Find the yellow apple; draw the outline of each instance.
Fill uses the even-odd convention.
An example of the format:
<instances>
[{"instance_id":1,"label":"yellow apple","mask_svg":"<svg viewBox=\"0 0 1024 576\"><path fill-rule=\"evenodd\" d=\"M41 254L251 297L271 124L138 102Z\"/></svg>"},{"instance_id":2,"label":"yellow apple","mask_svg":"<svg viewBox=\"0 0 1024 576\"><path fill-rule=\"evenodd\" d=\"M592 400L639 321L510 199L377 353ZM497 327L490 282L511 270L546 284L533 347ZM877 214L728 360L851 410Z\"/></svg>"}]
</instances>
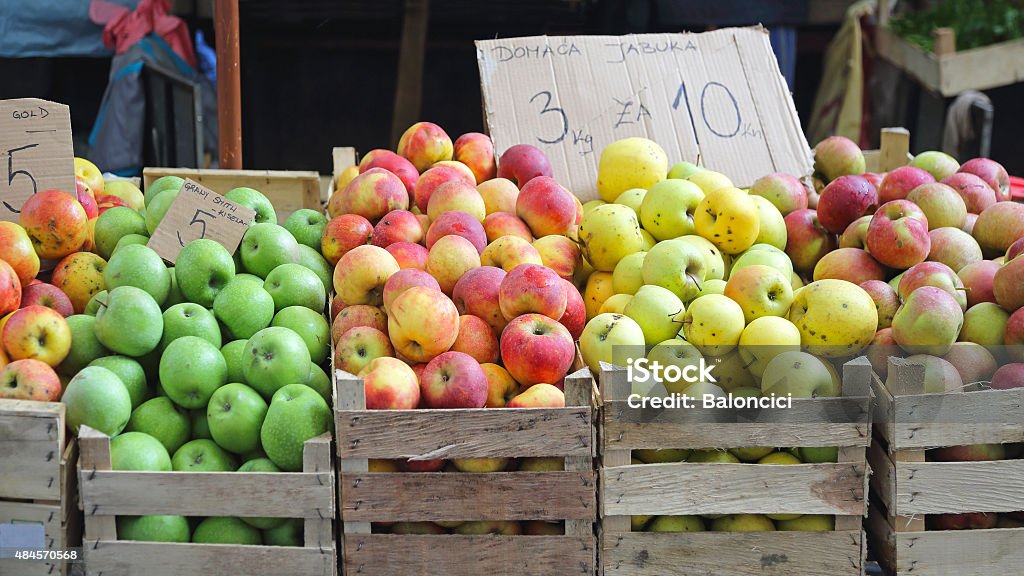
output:
<instances>
[{"instance_id":1,"label":"yellow apple","mask_svg":"<svg viewBox=\"0 0 1024 576\"><path fill-rule=\"evenodd\" d=\"M746 447L742 448L733 448L728 450L740 460L744 462L757 462L771 454L775 449L772 447Z\"/></svg>"},{"instance_id":2,"label":"yellow apple","mask_svg":"<svg viewBox=\"0 0 1024 576\"><path fill-rule=\"evenodd\" d=\"M775 523L778 531L820 532L832 532L835 528L835 517L831 515L815 515L805 514L791 520L781 520Z\"/></svg>"},{"instance_id":3,"label":"yellow apple","mask_svg":"<svg viewBox=\"0 0 1024 576\"><path fill-rule=\"evenodd\" d=\"M93 163L83 158L75 157L73 162L74 166L74 174L83 180L92 192L95 198L105 195L104 188L104 181L101 170Z\"/></svg>"},{"instance_id":4,"label":"yellow apple","mask_svg":"<svg viewBox=\"0 0 1024 576\"><path fill-rule=\"evenodd\" d=\"M768 363L781 353L789 351L799 351L801 338L799 330L788 319L772 316L765 316L754 320L745 327L740 337L739 346L739 353L748 371L757 378L761 378Z\"/></svg>"},{"instance_id":5,"label":"yellow apple","mask_svg":"<svg viewBox=\"0 0 1024 576\"><path fill-rule=\"evenodd\" d=\"M688 366L699 366L702 356L699 350L691 344L680 338L676 337L659 343L651 348L647 355L647 359L652 363L656 361L663 366L675 366L683 370ZM690 384L685 379L673 380L666 379L663 384L668 393L680 393ZM718 378L717 372L714 377Z\"/></svg>"},{"instance_id":6,"label":"yellow apple","mask_svg":"<svg viewBox=\"0 0 1024 576\"><path fill-rule=\"evenodd\" d=\"M858 285L839 279L827 279L813 282L796 291L794 295L788 318L800 330L802 347L812 354L829 358L853 356L863 350L874 338L878 323L877 310L871 297Z\"/></svg>"},{"instance_id":7,"label":"yellow apple","mask_svg":"<svg viewBox=\"0 0 1024 576\"><path fill-rule=\"evenodd\" d=\"M709 170L699 170L687 176L686 180L699 186L705 194L723 188L730 188L734 186L731 180L723 174Z\"/></svg>"},{"instance_id":8,"label":"yellow apple","mask_svg":"<svg viewBox=\"0 0 1024 576\"><path fill-rule=\"evenodd\" d=\"M737 514L733 515L729 515L713 520L711 526L711 531L738 532L775 531L775 527L772 521L767 517L763 515L749 514Z\"/></svg>"},{"instance_id":9,"label":"yellow apple","mask_svg":"<svg viewBox=\"0 0 1024 576\"><path fill-rule=\"evenodd\" d=\"M726 257L713 243L698 235L692 234L675 238L679 242L692 245L700 250L705 259L705 279L726 279L726 273L728 269L726 261Z\"/></svg>"},{"instance_id":10,"label":"yellow apple","mask_svg":"<svg viewBox=\"0 0 1024 576\"><path fill-rule=\"evenodd\" d=\"M599 372L601 362L625 366L629 358L644 357L644 335L640 326L634 320L624 315L607 313L598 315L589 321L580 337L579 344L583 360L594 373Z\"/></svg>"},{"instance_id":11,"label":"yellow apple","mask_svg":"<svg viewBox=\"0 0 1024 576\"><path fill-rule=\"evenodd\" d=\"M597 187L600 197L607 202L612 202L623 192L632 188L640 188L647 189L666 178L668 171L668 159L663 149L653 141L639 137L630 137L613 142L603 149L599 162Z\"/></svg>"},{"instance_id":12,"label":"yellow apple","mask_svg":"<svg viewBox=\"0 0 1024 576\"><path fill-rule=\"evenodd\" d=\"M623 192L615 199L613 203L627 206L631 208L639 217L640 213L641 205L647 193L647 190L642 188L632 188Z\"/></svg>"},{"instance_id":13,"label":"yellow apple","mask_svg":"<svg viewBox=\"0 0 1024 576\"><path fill-rule=\"evenodd\" d=\"M534 457L532 458L523 458L520 462L518 470L525 472L564 471L564 459L551 457Z\"/></svg>"},{"instance_id":14,"label":"yellow apple","mask_svg":"<svg viewBox=\"0 0 1024 576\"><path fill-rule=\"evenodd\" d=\"M657 240L646 230L642 229L640 231L643 240L643 244L642 251L649 251L653 246L657 244Z\"/></svg>"},{"instance_id":15,"label":"yellow apple","mask_svg":"<svg viewBox=\"0 0 1024 576\"><path fill-rule=\"evenodd\" d=\"M788 452L775 452L765 456L758 461L758 464L781 465L787 465L802 464L801 460L794 455ZM799 514L788 514L779 513L765 515L770 519L778 521L792 521L803 515Z\"/></svg>"},{"instance_id":16,"label":"yellow apple","mask_svg":"<svg viewBox=\"0 0 1024 576\"><path fill-rule=\"evenodd\" d=\"M694 233L694 214L705 195L702 189L694 183L684 180L673 179L660 182L651 187L644 198L639 211L641 222L646 230L659 240L666 240Z\"/></svg>"},{"instance_id":17,"label":"yellow apple","mask_svg":"<svg viewBox=\"0 0 1024 576\"><path fill-rule=\"evenodd\" d=\"M623 313L637 322L644 332L646 345L653 345L676 336L682 327L681 316L684 310L683 304L675 294L664 288L654 285L647 285L641 287L632 297L624 308Z\"/></svg>"},{"instance_id":18,"label":"yellow apple","mask_svg":"<svg viewBox=\"0 0 1024 576\"><path fill-rule=\"evenodd\" d=\"M782 250L787 246L787 230L783 216L776 206L764 197L751 195L750 199L754 202L758 212L759 230L755 243L762 243L772 245Z\"/></svg>"},{"instance_id":19,"label":"yellow apple","mask_svg":"<svg viewBox=\"0 0 1024 576\"><path fill-rule=\"evenodd\" d=\"M603 303L615 293L613 287L613 275L611 272L595 271L588 276L583 295L588 321L598 315Z\"/></svg>"},{"instance_id":20,"label":"yellow apple","mask_svg":"<svg viewBox=\"0 0 1024 576\"><path fill-rule=\"evenodd\" d=\"M140 211L145 205L145 200L142 191L128 180L124 179L116 179L105 183L105 188L104 195L111 195L123 199L131 210Z\"/></svg>"},{"instance_id":21,"label":"yellow apple","mask_svg":"<svg viewBox=\"0 0 1024 576\"><path fill-rule=\"evenodd\" d=\"M698 298L707 294L724 294L727 283L726 281L718 279L713 279L705 281L697 295Z\"/></svg>"},{"instance_id":22,"label":"yellow apple","mask_svg":"<svg viewBox=\"0 0 1024 576\"><path fill-rule=\"evenodd\" d=\"M777 355L766 365L761 382L761 391L766 396L774 394L780 396L790 395L795 398L830 397L838 395L832 374L824 361L806 352L788 351Z\"/></svg>"},{"instance_id":23,"label":"yellow apple","mask_svg":"<svg viewBox=\"0 0 1024 576\"><path fill-rule=\"evenodd\" d=\"M629 255L621 259L613 271L613 287L616 294L635 294L644 284L642 272L642 265L647 252L641 251Z\"/></svg>"},{"instance_id":24,"label":"yellow apple","mask_svg":"<svg viewBox=\"0 0 1024 576\"><path fill-rule=\"evenodd\" d=\"M466 459L453 459L452 464L459 472L474 473L491 473L504 471L509 466L510 458L468 458Z\"/></svg>"},{"instance_id":25,"label":"yellow apple","mask_svg":"<svg viewBox=\"0 0 1024 576\"><path fill-rule=\"evenodd\" d=\"M737 348L722 356L718 357L709 357L708 361L714 365L712 373L720 387L736 395L738 389L758 386L752 375L746 368L746 363L739 353Z\"/></svg>"},{"instance_id":26,"label":"yellow apple","mask_svg":"<svg viewBox=\"0 0 1024 576\"><path fill-rule=\"evenodd\" d=\"M666 532L670 533L693 532L698 532L706 530L703 519L699 516L669 516L658 516L653 519L647 527L647 532Z\"/></svg>"},{"instance_id":27,"label":"yellow apple","mask_svg":"<svg viewBox=\"0 0 1024 576\"><path fill-rule=\"evenodd\" d=\"M724 295L710 294L701 297L691 302L684 315L683 322L683 331L685 339L706 354L721 356L732 350L737 345L745 325L743 309L736 302Z\"/></svg>"},{"instance_id":28,"label":"yellow apple","mask_svg":"<svg viewBox=\"0 0 1024 576\"><path fill-rule=\"evenodd\" d=\"M598 206L604 205L608 203L602 200L595 199L587 202L583 204L583 214L585 215Z\"/></svg>"},{"instance_id":29,"label":"yellow apple","mask_svg":"<svg viewBox=\"0 0 1024 576\"><path fill-rule=\"evenodd\" d=\"M583 254L595 269L611 272L624 256L643 250L644 242L636 214L626 206L615 204L607 204L595 208L583 216L578 232L582 245Z\"/></svg>"},{"instance_id":30,"label":"yellow apple","mask_svg":"<svg viewBox=\"0 0 1024 576\"><path fill-rule=\"evenodd\" d=\"M632 295L628 294L614 294L603 302L597 314L609 313L624 314L626 307L632 299Z\"/></svg>"},{"instance_id":31,"label":"yellow apple","mask_svg":"<svg viewBox=\"0 0 1024 576\"><path fill-rule=\"evenodd\" d=\"M759 234L759 215L757 207L751 196L736 188L728 187L708 192L697 208L694 219L696 233L710 241L726 254L739 254L754 244Z\"/></svg>"},{"instance_id":32,"label":"yellow apple","mask_svg":"<svg viewBox=\"0 0 1024 576\"><path fill-rule=\"evenodd\" d=\"M789 278L774 268L762 265L752 265L743 268L731 275L723 294L741 305L746 323L764 316L772 316L783 317L787 315L793 299L793 292Z\"/></svg>"},{"instance_id":33,"label":"yellow apple","mask_svg":"<svg viewBox=\"0 0 1024 576\"><path fill-rule=\"evenodd\" d=\"M684 449L636 449L632 451L632 456L637 459L646 464L669 463L685 461L690 454L690 450Z\"/></svg>"}]
</instances>

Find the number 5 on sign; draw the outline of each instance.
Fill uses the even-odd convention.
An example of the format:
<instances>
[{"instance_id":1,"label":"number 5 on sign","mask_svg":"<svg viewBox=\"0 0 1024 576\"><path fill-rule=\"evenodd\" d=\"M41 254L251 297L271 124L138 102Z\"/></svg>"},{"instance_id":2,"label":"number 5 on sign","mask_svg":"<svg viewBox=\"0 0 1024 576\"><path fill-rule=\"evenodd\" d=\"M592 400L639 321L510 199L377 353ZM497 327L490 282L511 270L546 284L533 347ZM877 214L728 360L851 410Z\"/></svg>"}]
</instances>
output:
<instances>
[{"instance_id":1,"label":"number 5 on sign","mask_svg":"<svg viewBox=\"0 0 1024 576\"><path fill-rule=\"evenodd\" d=\"M0 100L0 220L18 221L21 207L30 196L42 190L56 189L74 195L76 191L73 150L69 106L38 99L16 99L12 100Z\"/></svg>"},{"instance_id":2,"label":"number 5 on sign","mask_svg":"<svg viewBox=\"0 0 1024 576\"><path fill-rule=\"evenodd\" d=\"M221 243L231 254L236 250L249 225L255 219L256 211L231 201L187 178L184 184L151 237L147 245L168 261L174 263L183 247L193 240L208 239Z\"/></svg>"}]
</instances>

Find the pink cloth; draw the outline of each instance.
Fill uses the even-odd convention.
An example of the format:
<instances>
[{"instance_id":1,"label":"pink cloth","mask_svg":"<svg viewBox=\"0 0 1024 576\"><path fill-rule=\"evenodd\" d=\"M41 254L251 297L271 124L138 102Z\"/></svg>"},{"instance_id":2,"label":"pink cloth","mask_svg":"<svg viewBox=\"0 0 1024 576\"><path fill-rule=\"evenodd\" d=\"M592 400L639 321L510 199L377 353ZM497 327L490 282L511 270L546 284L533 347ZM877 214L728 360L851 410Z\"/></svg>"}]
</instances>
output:
<instances>
[{"instance_id":1,"label":"pink cloth","mask_svg":"<svg viewBox=\"0 0 1024 576\"><path fill-rule=\"evenodd\" d=\"M193 46L187 25L183 20L168 13L170 6L169 0L141 0L134 11L106 0L92 0L90 7L90 19L97 24L104 25L103 42L109 49L114 47L116 54L122 54L139 41L151 33L155 33L168 43L173 50L192 67L196 67L196 59Z\"/></svg>"}]
</instances>

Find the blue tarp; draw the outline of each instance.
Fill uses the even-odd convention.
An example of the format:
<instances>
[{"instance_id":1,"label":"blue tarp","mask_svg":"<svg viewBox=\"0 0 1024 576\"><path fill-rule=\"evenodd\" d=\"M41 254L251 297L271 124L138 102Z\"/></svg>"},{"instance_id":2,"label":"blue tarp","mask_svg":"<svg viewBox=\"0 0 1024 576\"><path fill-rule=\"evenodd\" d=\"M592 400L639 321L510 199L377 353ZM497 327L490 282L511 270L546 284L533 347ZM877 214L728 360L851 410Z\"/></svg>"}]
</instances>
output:
<instances>
[{"instance_id":1,"label":"blue tarp","mask_svg":"<svg viewBox=\"0 0 1024 576\"><path fill-rule=\"evenodd\" d=\"M89 17L90 0L0 0L0 57L60 57L77 56L94 57L111 56L113 51L104 47L102 41L103 27L92 22ZM134 9L139 0L109 0L115 3Z\"/></svg>"}]
</instances>

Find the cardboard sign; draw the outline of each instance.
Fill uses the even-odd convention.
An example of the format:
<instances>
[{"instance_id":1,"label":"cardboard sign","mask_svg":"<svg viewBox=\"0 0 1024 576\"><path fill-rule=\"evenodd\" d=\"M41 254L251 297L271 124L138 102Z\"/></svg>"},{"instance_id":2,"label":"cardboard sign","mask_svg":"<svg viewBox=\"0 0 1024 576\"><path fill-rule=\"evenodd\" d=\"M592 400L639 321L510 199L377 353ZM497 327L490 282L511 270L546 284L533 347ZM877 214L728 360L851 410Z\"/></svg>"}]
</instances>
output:
<instances>
[{"instance_id":1,"label":"cardboard sign","mask_svg":"<svg viewBox=\"0 0 1024 576\"><path fill-rule=\"evenodd\" d=\"M745 187L761 176L780 170L800 177L812 173L812 154L804 136L789 90L780 72L765 28L724 28L702 34L649 34L620 36L533 37L476 41L486 120L497 154L518 143L533 144L548 154L556 178L585 201L597 198L597 169L602 148L619 139L634 136L647 137L665 148L670 164L686 160L726 174L738 186Z\"/></svg>"},{"instance_id":2,"label":"cardboard sign","mask_svg":"<svg viewBox=\"0 0 1024 576\"><path fill-rule=\"evenodd\" d=\"M0 100L0 220L18 222L21 207L30 196L40 191L55 189L77 196L74 169L74 159L69 106L38 99L28 99Z\"/></svg>"},{"instance_id":3,"label":"cardboard sign","mask_svg":"<svg viewBox=\"0 0 1024 576\"><path fill-rule=\"evenodd\" d=\"M174 263L181 249L191 241L204 238L214 240L222 245L233 254L256 214L254 210L231 201L187 178L184 184L162 220L155 230L147 245L168 261Z\"/></svg>"}]
</instances>

